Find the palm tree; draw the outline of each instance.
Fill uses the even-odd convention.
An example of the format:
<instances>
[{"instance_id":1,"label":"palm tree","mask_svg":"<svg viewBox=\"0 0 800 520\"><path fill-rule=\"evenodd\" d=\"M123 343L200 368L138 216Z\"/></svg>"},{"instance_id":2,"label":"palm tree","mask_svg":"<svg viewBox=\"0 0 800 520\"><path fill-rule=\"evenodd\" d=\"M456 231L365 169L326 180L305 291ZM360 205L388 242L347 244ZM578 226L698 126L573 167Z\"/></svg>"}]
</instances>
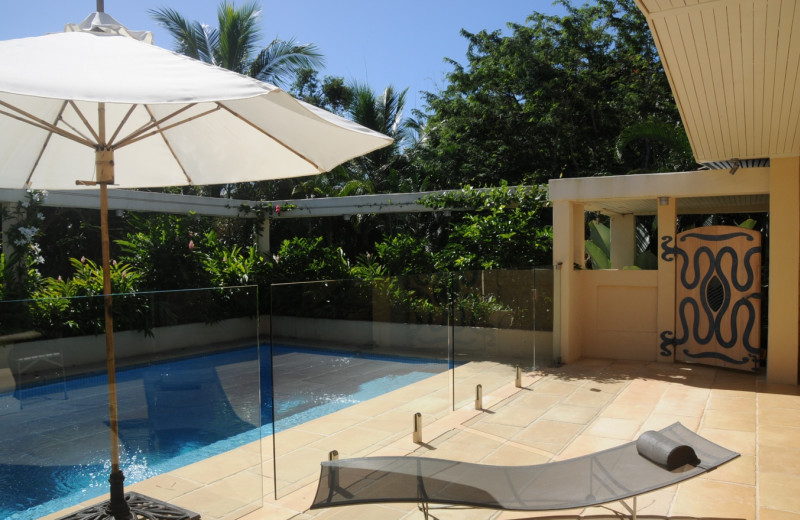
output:
<instances>
[{"instance_id":1,"label":"palm tree","mask_svg":"<svg viewBox=\"0 0 800 520\"><path fill-rule=\"evenodd\" d=\"M259 49L261 34L258 23L261 11L257 3L249 2L237 8L231 1L223 0L218 9L218 28L213 28L197 21L189 21L174 9L168 8L149 10L149 13L156 22L168 30L174 39L179 53L267 82L282 86L290 84L297 72L303 69L322 67L324 60L315 44L299 44L293 39L287 41L275 39L265 47Z\"/></svg>"},{"instance_id":2,"label":"palm tree","mask_svg":"<svg viewBox=\"0 0 800 520\"><path fill-rule=\"evenodd\" d=\"M403 112L407 90L397 92L391 84L380 95L376 95L370 87L362 84L354 84L351 88L353 93L352 100L346 111L352 120L364 126L392 137L394 141L391 145L354 160L352 164L356 175L345 187L346 194L363 194L379 192L382 185L393 184L392 179L396 178L398 169L402 168L401 162L403 158L402 152L408 136L408 131L403 120Z\"/></svg>"},{"instance_id":3,"label":"palm tree","mask_svg":"<svg viewBox=\"0 0 800 520\"><path fill-rule=\"evenodd\" d=\"M261 10L256 2L249 2L237 8L231 1L223 0L218 8L218 27L214 28L197 21L189 21L174 9L166 8L148 11L152 18L160 25L167 29L174 38L177 52L204 62L208 63L279 86L289 85L301 70L323 66L324 61L315 44L297 44L294 39L286 41L275 38L267 47L259 48L261 34L258 23ZM253 191L253 185L238 184L234 185L215 185L200 189L198 193L218 197L225 196L230 197Z\"/></svg>"}]
</instances>

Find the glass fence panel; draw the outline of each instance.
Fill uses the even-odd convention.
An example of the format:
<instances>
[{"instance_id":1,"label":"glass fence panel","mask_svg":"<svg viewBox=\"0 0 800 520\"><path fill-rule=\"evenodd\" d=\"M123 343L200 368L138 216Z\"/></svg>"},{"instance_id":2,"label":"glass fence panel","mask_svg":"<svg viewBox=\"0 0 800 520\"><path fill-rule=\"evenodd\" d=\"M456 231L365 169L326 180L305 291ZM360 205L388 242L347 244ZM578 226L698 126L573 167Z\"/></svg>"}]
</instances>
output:
<instances>
[{"instance_id":1,"label":"glass fence panel","mask_svg":"<svg viewBox=\"0 0 800 520\"><path fill-rule=\"evenodd\" d=\"M275 493L279 497L317 479L321 462L334 450L343 458L369 455L406 436L412 441L415 414L420 412L423 422L446 415L450 408L447 315L442 303L446 301L446 292L440 276L414 276L364 281L347 280L273 285L271 291L272 392L275 432L274 439Z\"/></svg>"},{"instance_id":2,"label":"glass fence panel","mask_svg":"<svg viewBox=\"0 0 800 520\"><path fill-rule=\"evenodd\" d=\"M534 333L535 365L539 368L554 366L558 360L558 356L554 349L554 324L555 314L554 310L555 300L555 279L556 273L552 267L538 267L534 269Z\"/></svg>"},{"instance_id":3,"label":"glass fence panel","mask_svg":"<svg viewBox=\"0 0 800 520\"><path fill-rule=\"evenodd\" d=\"M160 502L199 513L203 518L237 518L262 506L261 413L257 291L255 287L113 295L115 371L111 380L107 371L103 297L0 302L0 449L0 517L39 517L60 512L65 514L100 504L109 498L109 476L115 451L118 455L126 492L136 494L132 504L145 511L160 507ZM116 393L118 437L113 438L108 396Z\"/></svg>"},{"instance_id":4,"label":"glass fence panel","mask_svg":"<svg viewBox=\"0 0 800 520\"><path fill-rule=\"evenodd\" d=\"M470 405L475 401L475 406L490 406L492 392L503 386L515 383L519 371L520 376L532 370L535 365L534 332L533 326L534 316L534 270L490 270L453 273L453 338L455 366L454 371L454 409ZM486 402L479 402L478 385Z\"/></svg>"}]
</instances>

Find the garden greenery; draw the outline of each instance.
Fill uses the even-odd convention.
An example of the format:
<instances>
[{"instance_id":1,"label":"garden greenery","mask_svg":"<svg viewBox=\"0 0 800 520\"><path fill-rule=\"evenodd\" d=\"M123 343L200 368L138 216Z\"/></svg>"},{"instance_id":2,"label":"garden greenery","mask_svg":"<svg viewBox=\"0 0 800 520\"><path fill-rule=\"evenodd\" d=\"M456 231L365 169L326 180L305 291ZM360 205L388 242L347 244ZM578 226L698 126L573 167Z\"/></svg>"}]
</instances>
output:
<instances>
[{"instance_id":1,"label":"garden greenery","mask_svg":"<svg viewBox=\"0 0 800 520\"><path fill-rule=\"evenodd\" d=\"M526 269L546 262L553 235L547 222L544 192L537 188L503 186L482 191L469 187L424 200L425 206L452 213L447 222L447 240L437 249L423 237L409 233L387 234L368 252L350 260L340 247L326 245L322 236L285 239L273 254L262 254L255 245L242 246L220 236L218 219L164 215L126 215L130 231L114 244L117 252L111 264L112 292L127 297L115 296L115 330L148 330L153 320L147 299L134 297L147 292L255 285L260 287L260 304L265 310L271 302L281 314L352 319L383 320L446 325L448 312L456 312L464 324L487 326L497 314L514 310L500 298L471 290L470 272L492 269ZM86 256L70 259L70 272L54 277L37 274L38 250L35 242L38 232L27 217L13 230L20 249L13 261L26 267L24 287L15 289L21 296L34 299L23 327L34 327L52 337L103 332L102 292L102 269ZM159 323L211 322L252 312L231 300L231 292L210 292L203 297L187 294L166 310L159 311ZM24 209L36 211L34 195ZM329 285L297 283L330 280ZM274 283L286 286L274 291ZM526 321L520 314L517 324ZM10 324L1 323L4 332Z\"/></svg>"}]
</instances>

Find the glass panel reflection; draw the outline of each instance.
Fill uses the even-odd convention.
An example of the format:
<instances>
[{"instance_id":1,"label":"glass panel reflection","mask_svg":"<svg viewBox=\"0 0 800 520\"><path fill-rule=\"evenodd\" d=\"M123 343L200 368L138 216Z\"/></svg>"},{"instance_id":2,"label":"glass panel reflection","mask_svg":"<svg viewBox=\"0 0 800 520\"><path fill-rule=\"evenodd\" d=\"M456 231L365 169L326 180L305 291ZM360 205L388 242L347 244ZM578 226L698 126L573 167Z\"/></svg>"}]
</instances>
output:
<instances>
[{"instance_id":1,"label":"glass panel reflection","mask_svg":"<svg viewBox=\"0 0 800 520\"><path fill-rule=\"evenodd\" d=\"M275 436L275 491L279 497L315 480L319 473L319 464L335 449L342 458L368 455L411 432L414 413L423 413L427 420L445 415L450 409L447 317L442 305L446 300L446 294L438 276L415 276L364 281L351 280L272 285L272 345Z\"/></svg>"},{"instance_id":2,"label":"glass panel reflection","mask_svg":"<svg viewBox=\"0 0 800 520\"><path fill-rule=\"evenodd\" d=\"M534 295L534 270L493 270L453 273L454 355L456 363L454 371L454 408L458 409L474 401L477 385L481 385L484 395L515 381L518 367L527 373L535 366L533 325L534 311L533 299Z\"/></svg>"},{"instance_id":3,"label":"glass panel reflection","mask_svg":"<svg viewBox=\"0 0 800 520\"><path fill-rule=\"evenodd\" d=\"M276 497L280 497L318 478L319 463L335 450L340 458L371 455L394 441L412 433L415 413L421 413L423 426L447 414L449 410L474 404L478 383L486 393L515 382L518 367L521 375L552 363L553 279L551 269L443 273L376 279L367 281L345 280L272 285L271 342ZM421 447L430 439L423 434Z\"/></svg>"},{"instance_id":4,"label":"glass panel reflection","mask_svg":"<svg viewBox=\"0 0 800 520\"><path fill-rule=\"evenodd\" d=\"M257 291L255 287L114 295L116 378L120 459L127 490L198 512L205 518L236 518L261 506L262 498ZM111 438L105 336L102 332L102 297L0 302L0 434L4 440L0 447L0 517L39 517L79 504L94 504L107 499ZM238 491L232 497L230 485Z\"/></svg>"}]
</instances>

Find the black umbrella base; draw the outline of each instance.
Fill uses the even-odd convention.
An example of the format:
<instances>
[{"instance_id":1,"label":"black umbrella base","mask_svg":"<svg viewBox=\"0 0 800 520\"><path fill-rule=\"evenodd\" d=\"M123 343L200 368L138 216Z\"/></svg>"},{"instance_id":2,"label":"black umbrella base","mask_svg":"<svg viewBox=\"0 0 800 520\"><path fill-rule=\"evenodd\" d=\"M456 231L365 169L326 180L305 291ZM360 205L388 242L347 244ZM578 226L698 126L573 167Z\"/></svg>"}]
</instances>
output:
<instances>
[{"instance_id":1,"label":"black umbrella base","mask_svg":"<svg viewBox=\"0 0 800 520\"><path fill-rule=\"evenodd\" d=\"M130 520L200 520L199 514L135 492L125 492L125 498L131 511ZM59 520L111 520L115 518L108 509L110 500L93 505L58 519Z\"/></svg>"}]
</instances>

